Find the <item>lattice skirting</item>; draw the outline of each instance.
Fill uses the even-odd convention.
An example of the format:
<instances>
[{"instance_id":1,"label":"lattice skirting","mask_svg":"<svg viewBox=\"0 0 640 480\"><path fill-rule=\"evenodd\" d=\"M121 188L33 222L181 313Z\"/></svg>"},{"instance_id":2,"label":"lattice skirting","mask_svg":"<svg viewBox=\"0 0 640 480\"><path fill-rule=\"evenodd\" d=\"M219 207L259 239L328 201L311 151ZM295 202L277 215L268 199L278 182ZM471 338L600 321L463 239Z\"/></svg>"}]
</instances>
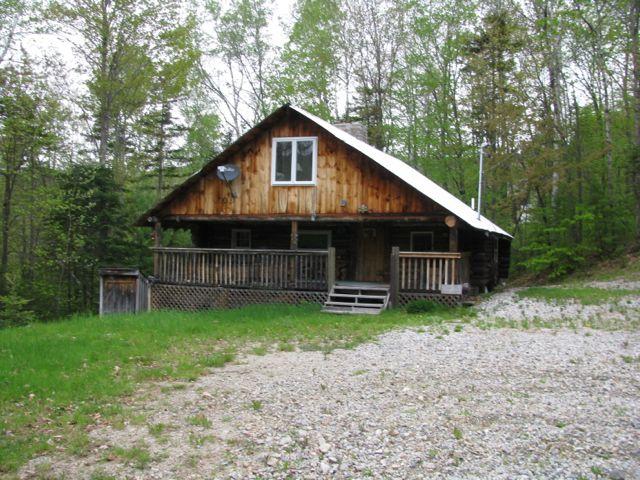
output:
<instances>
[{"instance_id":1,"label":"lattice skirting","mask_svg":"<svg viewBox=\"0 0 640 480\"><path fill-rule=\"evenodd\" d=\"M459 295L431 293L420 293L398 292L398 307L406 307L411 302L417 300L428 300L436 302L446 306L457 307L462 305L463 295Z\"/></svg>"},{"instance_id":2,"label":"lattice skirting","mask_svg":"<svg viewBox=\"0 0 640 480\"><path fill-rule=\"evenodd\" d=\"M198 310L235 308L247 305L254 304L282 303L287 304L316 303L323 304L327 297L327 291L264 290L258 289L235 289L231 288L168 284L156 283L151 286L151 310L165 309L193 311Z\"/></svg>"}]
</instances>

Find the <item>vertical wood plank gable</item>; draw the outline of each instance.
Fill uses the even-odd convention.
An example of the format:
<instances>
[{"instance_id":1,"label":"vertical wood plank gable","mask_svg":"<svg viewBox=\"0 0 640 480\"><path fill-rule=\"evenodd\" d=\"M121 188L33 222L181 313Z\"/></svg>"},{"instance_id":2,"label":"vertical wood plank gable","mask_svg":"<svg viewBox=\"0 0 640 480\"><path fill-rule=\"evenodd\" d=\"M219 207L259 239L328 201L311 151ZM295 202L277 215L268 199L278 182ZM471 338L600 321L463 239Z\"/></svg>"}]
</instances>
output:
<instances>
[{"instance_id":1,"label":"vertical wood plank gable","mask_svg":"<svg viewBox=\"0 0 640 480\"><path fill-rule=\"evenodd\" d=\"M443 211L440 207L355 150L334 138L311 122L296 115L291 115L279 123L261 133L251 142L234 154L226 162L240 166L240 177L231 183L237 198L232 198L226 184L218 179L213 173L195 183L192 188L175 199L162 213L168 215L249 215L254 216L285 215L358 215L360 205L367 205L369 213L398 214L423 214L435 211ZM318 136L317 186L271 186L272 141L274 137L293 137L298 136ZM346 206L341 206L341 200L346 200Z\"/></svg>"}]
</instances>

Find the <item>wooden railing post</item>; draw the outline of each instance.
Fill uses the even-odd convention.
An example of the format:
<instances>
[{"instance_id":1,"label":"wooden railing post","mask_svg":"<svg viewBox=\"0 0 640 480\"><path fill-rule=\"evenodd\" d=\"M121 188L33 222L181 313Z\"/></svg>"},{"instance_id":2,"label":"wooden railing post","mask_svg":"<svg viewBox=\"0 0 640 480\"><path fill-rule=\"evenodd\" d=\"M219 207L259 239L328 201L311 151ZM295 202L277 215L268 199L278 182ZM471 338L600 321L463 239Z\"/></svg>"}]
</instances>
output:
<instances>
[{"instance_id":1,"label":"wooden railing post","mask_svg":"<svg viewBox=\"0 0 640 480\"><path fill-rule=\"evenodd\" d=\"M395 246L391 248L390 271L390 301L392 308L398 305L399 277L399 257L400 259L399 251L400 253L399 247Z\"/></svg>"},{"instance_id":2,"label":"wooden railing post","mask_svg":"<svg viewBox=\"0 0 640 480\"><path fill-rule=\"evenodd\" d=\"M327 257L327 290L330 291L335 283L335 274L336 276L335 267L336 260L335 255L335 247L329 247Z\"/></svg>"}]
</instances>

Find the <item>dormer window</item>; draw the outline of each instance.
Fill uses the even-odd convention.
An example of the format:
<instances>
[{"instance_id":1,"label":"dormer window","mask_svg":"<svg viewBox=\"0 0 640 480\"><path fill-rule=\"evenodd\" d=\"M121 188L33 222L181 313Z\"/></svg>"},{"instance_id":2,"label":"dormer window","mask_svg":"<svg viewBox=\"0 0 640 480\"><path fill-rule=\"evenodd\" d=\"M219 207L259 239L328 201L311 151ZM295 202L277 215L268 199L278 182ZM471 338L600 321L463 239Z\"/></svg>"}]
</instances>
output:
<instances>
[{"instance_id":1,"label":"dormer window","mask_svg":"<svg viewBox=\"0 0 640 480\"><path fill-rule=\"evenodd\" d=\"M272 146L272 185L315 185L317 165L317 137L288 137L286 138L274 138Z\"/></svg>"}]
</instances>

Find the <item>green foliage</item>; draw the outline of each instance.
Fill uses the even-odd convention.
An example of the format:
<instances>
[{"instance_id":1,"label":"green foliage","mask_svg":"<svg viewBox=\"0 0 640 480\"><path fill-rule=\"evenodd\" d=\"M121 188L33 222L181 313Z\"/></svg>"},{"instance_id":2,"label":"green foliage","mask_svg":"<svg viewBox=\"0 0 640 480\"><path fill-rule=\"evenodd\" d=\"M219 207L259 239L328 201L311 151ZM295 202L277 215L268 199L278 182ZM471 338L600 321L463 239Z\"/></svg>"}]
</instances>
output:
<instances>
[{"instance_id":1,"label":"green foliage","mask_svg":"<svg viewBox=\"0 0 640 480\"><path fill-rule=\"evenodd\" d=\"M0 328L24 325L31 323L36 319L34 312L28 309L29 301L14 294L8 294L10 295L0 296Z\"/></svg>"},{"instance_id":2,"label":"green foliage","mask_svg":"<svg viewBox=\"0 0 640 480\"><path fill-rule=\"evenodd\" d=\"M59 185L59 197L52 207L49 224L51 241L41 252L43 264L52 271L57 272L62 283L50 291L52 298L40 297L36 301L45 303L51 316L67 315L80 311L95 311L96 303L98 268L105 266L119 265L132 266L136 254L143 246L134 241L131 224L123 203L122 188L117 184L111 168L93 165L75 165L58 175Z\"/></svg>"},{"instance_id":3,"label":"green foliage","mask_svg":"<svg viewBox=\"0 0 640 480\"><path fill-rule=\"evenodd\" d=\"M322 118L328 119L332 118L333 94L338 74L339 52L338 43L342 13L338 4L335 0L298 0L295 7L293 26L281 56L282 70L278 72L273 82L274 94L280 103L289 102L306 109Z\"/></svg>"},{"instance_id":4,"label":"green foliage","mask_svg":"<svg viewBox=\"0 0 640 480\"><path fill-rule=\"evenodd\" d=\"M426 313L432 313L436 312L441 311L446 308L437 302L428 300L414 300L407 305L406 308L407 313L413 314Z\"/></svg>"}]
</instances>

